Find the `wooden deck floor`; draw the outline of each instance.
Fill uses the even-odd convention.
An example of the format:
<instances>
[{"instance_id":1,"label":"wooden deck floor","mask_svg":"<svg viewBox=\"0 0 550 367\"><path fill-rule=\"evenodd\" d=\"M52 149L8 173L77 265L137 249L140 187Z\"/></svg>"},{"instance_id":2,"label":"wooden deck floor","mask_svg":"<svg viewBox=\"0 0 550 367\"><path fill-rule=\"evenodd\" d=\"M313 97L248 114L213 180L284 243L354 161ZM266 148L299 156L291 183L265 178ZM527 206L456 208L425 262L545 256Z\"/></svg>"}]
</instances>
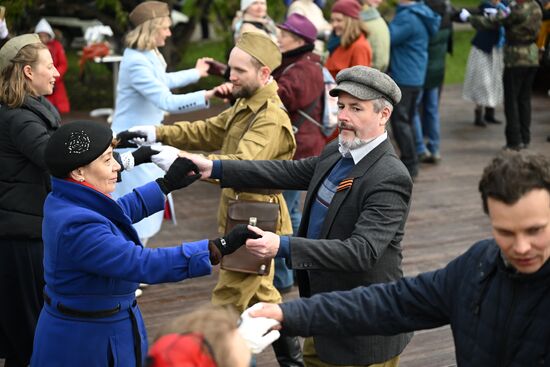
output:
<instances>
[{"instance_id":1,"label":"wooden deck floor","mask_svg":"<svg viewBox=\"0 0 550 367\"><path fill-rule=\"evenodd\" d=\"M407 276L443 266L451 259L462 253L477 240L490 236L489 222L482 211L477 186L482 169L504 144L504 125L498 125L481 128L475 127L471 122L473 118L473 106L461 100L461 86L452 86L445 89L441 106L442 135L441 150L443 159L439 165L433 166L423 165L414 187L413 200L403 243L404 251L404 269ZM179 226L165 223L162 231L149 242L153 246L166 246L216 235L216 213L220 189L210 184L199 183L175 193ZM160 328L174 317L208 302L217 278L217 269L212 276L171 284L154 285L147 288L139 301L151 340L156 336ZM401 367L439 367L456 365L452 337L448 326L437 329L417 332L401 358ZM550 155L550 144L545 141L546 135L550 134L550 99L543 96L535 96L533 102L532 150ZM258 356L258 367L278 366L270 349ZM297 291L293 290L285 299L297 297ZM496 114L500 119L505 120L501 108Z\"/></svg>"}]
</instances>

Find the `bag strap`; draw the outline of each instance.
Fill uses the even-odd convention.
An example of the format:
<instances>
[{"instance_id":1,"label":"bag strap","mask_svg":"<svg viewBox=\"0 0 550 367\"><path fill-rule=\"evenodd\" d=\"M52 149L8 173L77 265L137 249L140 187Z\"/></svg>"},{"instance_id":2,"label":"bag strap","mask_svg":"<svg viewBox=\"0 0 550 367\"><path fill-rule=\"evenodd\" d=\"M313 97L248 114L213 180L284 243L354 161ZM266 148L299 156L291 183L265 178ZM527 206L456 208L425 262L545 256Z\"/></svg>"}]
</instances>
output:
<instances>
[{"instance_id":1,"label":"bag strap","mask_svg":"<svg viewBox=\"0 0 550 367\"><path fill-rule=\"evenodd\" d=\"M296 121L292 121L292 125L296 128L296 131L299 130L300 126L304 123L306 119L314 124L323 130L323 125L318 122L311 117L311 114L321 99L323 99L325 91L323 86L322 92L319 97L315 99L312 103L305 108L305 111L301 109L298 109L297 112L300 115ZM292 63L287 66L280 75L283 75L291 68L296 64ZM324 66L319 63L315 62L317 64L321 67L321 71ZM308 60L312 63L314 61Z\"/></svg>"}]
</instances>

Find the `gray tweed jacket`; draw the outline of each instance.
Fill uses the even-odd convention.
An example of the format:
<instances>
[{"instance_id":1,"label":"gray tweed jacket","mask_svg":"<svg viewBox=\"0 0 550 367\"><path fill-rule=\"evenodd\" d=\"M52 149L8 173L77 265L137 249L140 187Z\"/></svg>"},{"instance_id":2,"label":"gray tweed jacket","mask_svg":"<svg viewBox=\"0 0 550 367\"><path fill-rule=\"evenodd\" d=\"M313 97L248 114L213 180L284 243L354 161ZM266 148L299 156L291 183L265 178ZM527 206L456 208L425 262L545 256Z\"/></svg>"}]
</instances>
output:
<instances>
[{"instance_id":1,"label":"gray tweed jacket","mask_svg":"<svg viewBox=\"0 0 550 367\"><path fill-rule=\"evenodd\" d=\"M236 187L307 190L302 220L298 236L290 238L290 259L286 259L297 273L300 296L306 297L323 292L346 290L381 282L391 282L404 276L401 268L402 256L401 241L408 212L412 187L412 181L405 167L396 155L390 142L386 140L378 146L353 167L346 180L353 179L352 184L334 195L322 227L320 239L306 239L311 207L320 185L341 157L336 141L327 145L319 157L312 157L297 161L224 161L221 184L225 187ZM314 336L315 348L320 359L330 364L365 365L386 361L401 353L413 335L408 333L391 336L362 336L358 337L324 336Z\"/></svg>"}]
</instances>

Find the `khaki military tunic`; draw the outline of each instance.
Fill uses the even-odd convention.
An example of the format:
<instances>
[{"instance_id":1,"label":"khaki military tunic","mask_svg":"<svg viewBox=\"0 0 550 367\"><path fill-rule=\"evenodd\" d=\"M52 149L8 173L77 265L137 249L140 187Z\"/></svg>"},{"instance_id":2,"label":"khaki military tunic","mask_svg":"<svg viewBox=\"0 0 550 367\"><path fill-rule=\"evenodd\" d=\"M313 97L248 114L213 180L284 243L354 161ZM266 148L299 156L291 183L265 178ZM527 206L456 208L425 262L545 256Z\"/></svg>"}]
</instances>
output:
<instances>
[{"instance_id":1,"label":"khaki military tunic","mask_svg":"<svg viewBox=\"0 0 550 367\"><path fill-rule=\"evenodd\" d=\"M219 154L210 154L207 158L215 160L237 159L244 160L285 160L292 159L296 145L290 121L277 94L278 87L275 81L271 81L248 99L238 99L234 105L217 116L208 119L191 122L178 122L173 125L156 127L157 140L183 150L196 150L208 152L219 151ZM281 302L281 296L273 286L274 266L268 276L259 276L220 269L220 277L213 292L212 303L217 304L234 304L240 311L257 302ZM260 201L269 201L279 203L280 208L277 234L292 234L292 227L286 204L281 193L268 195L246 192L239 192L229 188L223 188L218 213L218 230L221 235L225 230L227 205L230 199L235 199L238 193L240 199Z\"/></svg>"}]
</instances>

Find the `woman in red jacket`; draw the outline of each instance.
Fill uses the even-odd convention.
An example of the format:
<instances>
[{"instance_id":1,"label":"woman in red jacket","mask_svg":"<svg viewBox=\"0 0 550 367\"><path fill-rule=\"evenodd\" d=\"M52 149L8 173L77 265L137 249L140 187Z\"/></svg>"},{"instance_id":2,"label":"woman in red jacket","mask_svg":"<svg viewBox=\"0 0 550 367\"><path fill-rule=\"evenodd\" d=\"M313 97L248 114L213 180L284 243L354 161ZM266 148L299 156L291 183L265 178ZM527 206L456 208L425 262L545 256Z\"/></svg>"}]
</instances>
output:
<instances>
[{"instance_id":1,"label":"woman in red jacket","mask_svg":"<svg viewBox=\"0 0 550 367\"><path fill-rule=\"evenodd\" d=\"M48 48L52 56L54 64L60 75L57 77L53 94L47 96L46 98L55 106L59 113L64 114L70 112L70 104L63 79L68 67L68 65L64 49L61 43L55 39L55 34L49 23L45 19L41 19L35 29L35 33L38 33L41 40Z\"/></svg>"},{"instance_id":2,"label":"woman in red jacket","mask_svg":"<svg viewBox=\"0 0 550 367\"><path fill-rule=\"evenodd\" d=\"M338 0L332 7L331 19L331 24L333 28L333 32L328 42L327 47L329 51L329 56L326 62L325 67L329 70L334 78L340 70L358 65L370 66L372 61L372 50L367 38L368 32L362 23L360 19L361 6L357 0Z\"/></svg>"}]
</instances>

